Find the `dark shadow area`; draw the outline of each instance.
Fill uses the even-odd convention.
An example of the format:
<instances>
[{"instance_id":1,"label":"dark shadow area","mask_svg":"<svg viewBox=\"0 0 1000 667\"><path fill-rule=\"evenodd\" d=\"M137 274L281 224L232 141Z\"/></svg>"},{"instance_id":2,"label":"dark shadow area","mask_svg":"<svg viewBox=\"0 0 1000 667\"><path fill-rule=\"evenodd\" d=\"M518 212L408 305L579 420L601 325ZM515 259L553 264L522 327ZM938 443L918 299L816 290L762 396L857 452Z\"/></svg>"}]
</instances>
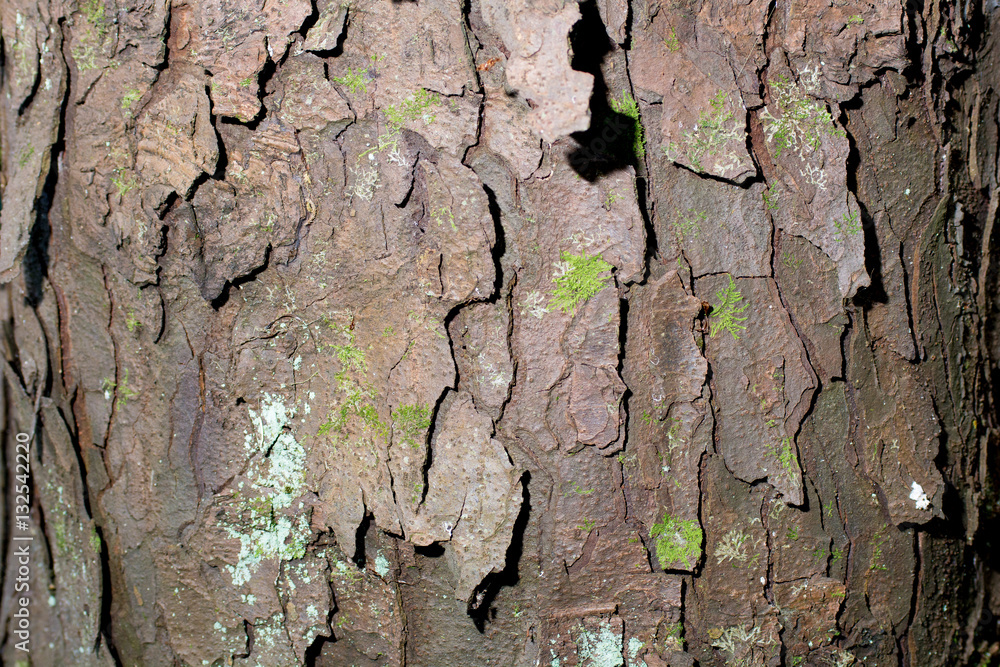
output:
<instances>
[{"instance_id":1,"label":"dark shadow area","mask_svg":"<svg viewBox=\"0 0 1000 667\"><path fill-rule=\"evenodd\" d=\"M48 212L51 205L51 198L54 182L50 191L48 180L55 180L52 168L41 196L38 201L39 210L36 221L31 230L28 245L22 263L22 270L25 286L25 304L33 308L37 307L42 301L44 281L47 276L47 269L49 262L49 245L51 234Z\"/></svg>"},{"instance_id":2,"label":"dark shadow area","mask_svg":"<svg viewBox=\"0 0 1000 667\"><path fill-rule=\"evenodd\" d=\"M350 25L350 13L346 6L341 8L345 15L344 16L341 32L337 39L334 48L325 50L321 49L310 51L319 57L324 58L324 70L326 80L330 82L329 63L326 59L340 57L343 53L343 46L347 38L348 32ZM303 35L307 34L303 30Z\"/></svg>"},{"instance_id":3,"label":"dark shadow area","mask_svg":"<svg viewBox=\"0 0 1000 667\"><path fill-rule=\"evenodd\" d=\"M923 526L917 525L911 526L915 528L923 528L934 533L937 537L947 537L960 541L964 541L966 532L966 525L970 518L960 490L955 485L955 480L949 479L948 471L956 468L949 463L948 434L938 416L938 424L942 427L938 437L938 452L934 460L936 468L942 472L943 489L939 503L935 502L940 508L944 514L944 518L935 518ZM902 528L909 526L905 523L899 526Z\"/></svg>"},{"instance_id":4,"label":"dark shadow area","mask_svg":"<svg viewBox=\"0 0 1000 667\"><path fill-rule=\"evenodd\" d=\"M227 281L221 293L216 298L211 301L212 308L217 311L223 307L228 301L232 287L238 288L242 285L255 279L257 276L268 268L271 250L270 243L265 249L265 256L262 265L250 272L231 281Z\"/></svg>"},{"instance_id":5,"label":"dark shadow area","mask_svg":"<svg viewBox=\"0 0 1000 667\"><path fill-rule=\"evenodd\" d=\"M310 0L311 9L310 14L306 17L296 33L300 35L305 40L309 30L317 23L320 14L318 9L317 0Z\"/></svg>"},{"instance_id":6,"label":"dark shadow area","mask_svg":"<svg viewBox=\"0 0 1000 667\"><path fill-rule=\"evenodd\" d=\"M94 652L103 643L107 651L111 655L115 665L123 665L113 640L113 620L112 593L113 587L112 582L110 556L103 529L96 524L93 529L100 540L100 557L102 580L102 591L100 617L101 631L95 640Z\"/></svg>"},{"instance_id":7,"label":"dark shadow area","mask_svg":"<svg viewBox=\"0 0 1000 667\"><path fill-rule=\"evenodd\" d=\"M507 549L504 568L498 573L491 573L482 581L473 594L473 601L469 604L467 612L472 619L478 631L484 634L486 622L494 619L497 611L491 606L502 588L516 586L520 579L518 567L523 551L525 533L531 509L529 484L531 477L530 471L525 471L521 477L522 487L522 506L514 523L511 541Z\"/></svg>"},{"instance_id":8,"label":"dark shadow area","mask_svg":"<svg viewBox=\"0 0 1000 667\"><path fill-rule=\"evenodd\" d=\"M629 299L619 297L619 315L620 319L618 337L619 348L617 370L619 377L625 377L624 363L627 353L630 303ZM632 414L630 403L633 393L630 387L626 384L625 389L620 399L624 417L621 426L622 432L626 434L625 439L625 447L632 443L628 442L629 425ZM646 269L648 273L648 262Z\"/></svg>"},{"instance_id":9,"label":"dark shadow area","mask_svg":"<svg viewBox=\"0 0 1000 667\"><path fill-rule=\"evenodd\" d=\"M426 546L420 546L414 545L414 552L418 555L429 558L437 558L443 556L445 552L445 547L440 543L434 542Z\"/></svg>"},{"instance_id":10,"label":"dark shadow area","mask_svg":"<svg viewBox=\"0 0 1000 667\"><path fill-rule=\"evenodd\" d=\"M888 296L883 284L881 251L874 223L863 201L855 195L859 208L860 222L864 239L864 250L865 268L872 282L868 287L860 288L853 300L866 311L875 303L888 303ZM858 189L857 180L857 173L860 166L860 155L854 138L848 131L847 138L850 148L848 155L846 168L848 190L856 195ZM849 234L850 220L839 221L843 228L839 233L842 235ZM861 104L859 99L855 104Z\"/></svg>"},{"instance_id":11,"label":"dark shadow area","mask_svg":"<svg viewBox=\"0 0 1000 667\"><path fill-rule=\"evenodd\" d=\"M252 131L256 131L262 121L267 117L268 112L265 102L266 92L267 85L277 70L279 64L270 58L268 58L257 77L258 89L257 95L260 102L260 107L255 117L246 122L236 118L225 116L219 117L219 122L228 124L243 125ZM287 59L287 52L285 56Z\"/></svg>"},{"instance_id":12,"label":"dark shadow area","mask_svg":"<svg viewBox=\"0 0 1000 667\"><path fill-rule=\"evenodd\" d=\"M608 102L608 89L600 68L605 58L614 48L601 19L595 0L588 0L580 4L581 18L570 31L569 38L573 53L571 64L573 69L591 74L594 78L594 86L590 102L591 124L588 130L570 135L580 146L569 155L570 165L579 175L592 182L605 175L635 164L634 145L636 137L637 127L633 119L612 109Z\"/></svg>"},{"instance_id":13,"label":"dark shadow area","mask_svg":"<svg viewBox=\"0 0 1000 667\"><path fill-rule=\"evenodd\" d=\"M373 515L367 512L363 518L356 531L356 545L355 552L352 557L352 561L358 568L363 570L366 566L367 561L366 552L366 540L373 521Z\"/></svg>"},{"instance_id":14,"label":"dark shadow area","mask_svg":"<svg viewBox=\"0 0 1000 667\"><path fill-rule=\"evenodd\" d=\"M43 283L46 278L49 259L49 242L51 237L50 212L55 198L59 172L59 157L63 152L65 147L66 115L69 98L68 86L60 103L58 133L49 153L49 168L41 194L36 201L36 213L35 222L30 233L28 246L22 262L22 268L25 284L25 303L34 309L40 304L43 296Z\"/></svg>"},{"instance_id":15,"label":"dark shadow area","mask_svg":"<svg viewBox=\"0 0 1000 667\"><path fill-rule=\"evenodd\" d=\"M504 229L502 224L501 211L494 192L485 182L482 186L487 196L488 202L488 209L493 220L496 239L491 252L493 259L495 271L494 292L489 302L494 303L501 296L503 284L502 258L506 250L506 242Z\"/></svg>"},{"instance_id":16,"label":"dark shadow area","mask_svg":"<svg viewBox=\"0 0 1000 667\"><path fill-rule=\"evenodd\" d=\"M649 279L652 262L660 257L658 239L655 227L649 214L648 187L646 177L636 176L636 188L639 210L642 217L646 233L646 245L644 257L644 266L642 283Z\"/></svg>"}]
</instances>

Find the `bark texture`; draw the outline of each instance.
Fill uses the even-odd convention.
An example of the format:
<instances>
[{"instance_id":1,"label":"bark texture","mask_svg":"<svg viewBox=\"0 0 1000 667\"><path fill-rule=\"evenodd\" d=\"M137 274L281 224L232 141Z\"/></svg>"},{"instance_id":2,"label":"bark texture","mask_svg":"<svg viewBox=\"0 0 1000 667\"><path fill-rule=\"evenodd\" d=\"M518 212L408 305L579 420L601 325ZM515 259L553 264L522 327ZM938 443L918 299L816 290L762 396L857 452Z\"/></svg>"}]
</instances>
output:
<instances>
[{"instance_id":1,"label":"bark texture","mask_svg":"<svg viewBox=\"0 0 1000 667\"><path fill-rule=\"evenodd\" d=\"M10 544L14 434L33 425L33 665L487 666L896 665L930 667L998 661L997 421L991 396L998 365L998 57L994 3L626 0L418 0L7 0L2 6L0 317L4 324L5 544ZM24 660L11 634L16 559L5 545L2 661Z\"/></svg>"}]
</instances>

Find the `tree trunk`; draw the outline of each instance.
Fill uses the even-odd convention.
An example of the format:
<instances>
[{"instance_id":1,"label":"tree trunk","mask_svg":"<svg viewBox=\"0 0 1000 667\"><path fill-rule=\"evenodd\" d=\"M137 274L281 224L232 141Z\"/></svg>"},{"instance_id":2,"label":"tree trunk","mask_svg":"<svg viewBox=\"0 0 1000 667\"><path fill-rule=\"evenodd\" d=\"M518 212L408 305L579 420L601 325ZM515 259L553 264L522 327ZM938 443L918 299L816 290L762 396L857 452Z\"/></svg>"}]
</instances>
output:
<instances>
[{"instance_id":1,"label":"tree trunk","mask_svg":"<svg viewBox=\"0 0 1000 667\"><path fill-rule=\"evenodd\" d=\"M0 264L4 411L3 664L49 665L476 666L887 665L1000 665L997 425L991 393L998 364L998 55L993 4L625 1L405 1L9 0L0 9L2 47Z\"/></svg>"}]
</instances>

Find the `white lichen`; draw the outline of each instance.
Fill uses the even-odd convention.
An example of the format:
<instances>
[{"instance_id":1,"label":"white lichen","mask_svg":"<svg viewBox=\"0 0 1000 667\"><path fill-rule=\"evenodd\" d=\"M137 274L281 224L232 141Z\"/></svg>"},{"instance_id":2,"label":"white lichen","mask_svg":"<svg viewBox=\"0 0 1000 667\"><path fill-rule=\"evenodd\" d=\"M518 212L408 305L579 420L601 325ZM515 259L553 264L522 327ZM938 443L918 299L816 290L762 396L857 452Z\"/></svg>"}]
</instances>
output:
<instances>
[{"instance_id":1,"label":"white lichen","mask_svg":"<svg viewBox=\"0 0 1000 667\"><path fill-rule=\"evenodd\" d=\"M522 314L526 312L528 314L541 320L544 315L550 312L548 307L544 305L545 298L541 293L536 290L529 293L522 304Z\"/></svg>"},{"instance_id":2,"label":"white lichen","mask_svg":"<svg viewBox=\"0 0 1000 667\"><path fill-rule=\"evenodd\" d=\"M818 94L820 91L820 78L822 71L820 64L814 64L811 66L807 64L798 70L798 78L804 89L811 94Z\"/></svg>"},{"instance_id":3,"label":"white lichen","mask_svg":"<svg viewBox=\"0 0 1000 667\"><path fill-rule=\"evenodd\" d=\"M727 533L715 548L715 555L717 560L717 564L721 564L728 560L732 560L742 562L746 562L749 556L746 546L748 535L738 530L734 529Z\"/></svg>"},{"instance_id":4,"label":"white lichen","mask_svg":"<svg viewBox=\"0 0 1000 667\"><path fill-rule=\"evenodd\" d=\"M379 576L384 578L390 572L390 564L388 560L380 550L374 560L374 569Z\"/></svg>"},{"instance_id":5,"label":"white lichen","mask_svg":"<svg viewBox=\"0 0 1000 667\"><path fill-rule=\"evenodd\" d=\"M807 163L803 169L800 169L800 174L805 177L807 182L821 190L827 190L827 175L826 171Z\"/></svg>"},{"instance_id":6,"label":"white lichen","mask_svg":"<svg viewBox=\"0 0 1000 667\"><path fill-rule=\"evenodd\" d=\"M246 434L244 443L250 462L247 469L248 485L238 485L241 490L232 512L221 521L229 537L241 541L238 563L228 566L234 585L239 586L247 583L263 562L274 559L291 560L302 557L311 534L308 515L291 516L285 512L302 493L305 482L305 451L286 428L295 416L296 407L287 405L280 396L264 393L259 410L248 409L253 431Z\"/></svg>"},{"instance_id":7,"label":"white lichen","mask_svg":"<svg viewBox=\"0 0 1000 667\"><path fill-rule=\"evenodd\" d=\"M856 662L856 657L849 652L840 649L836 649L831 657L832 660L831 667L848 667Z\"/></svg>"},{"instance_id":8,"label":"white lichen","mask_svg":"<svg viewBox=\"0 0 1000 667\"><path fill-rule=\"evenodd\" d=\"M360 167L350 170L354 176L354 181L353 185L347 188L345 192L349 197L357 197L366 201L371 201L377 188L380 187L380 180L377 168L373 166L366 168L359 166Z\"/></svg>"},{"instance_id":9,"label":"white lichen","mask_svg":"<svg viewBox=\"0 0 1000 667\"><path fill-rule=\"evenodd\" d=\"M754 626L732 626L724 629L712 643L713 647L729 654L727 665L744 665L745 654L755 646L765 646L771 642L762 639L760 627Z\"/></svg>"},{"instance_id":10,"label":"white lichen","mask_svg":"<svg viewBox=\"0 0 1000 667\"><path fill-rule=\"evenodd\" d=\"M599 632L595 633L581 629L577 637L577 642L580 664L587 664L593 667L624 667L623 654L623 639L621 635L613 632L608 622L604 621L601 625Z\"/></svg>"},{"instance_id":11,"label":"white lichen","mask_svg":"<svg viewBox=\"0 0 1000 667\"><path fill-rule=\"evenodd\" d=\"M638 652L646 645L636 637L633 637L629 639L627 646L627 654L629 665L629 667L648 667L646 662L641 659L637 660Z\"/></svg>"},{"instance_id":12,"label":"white lichen","mask_svg":"<svg viewBox=\"0 0 1000 667\"><path fill-rule=\"evenodd\" d=\"M926 510L930 508L930 500L919 483L913 480L909 498L915 501L915 507L919 510Z\"/></svg>"}]
</instances>

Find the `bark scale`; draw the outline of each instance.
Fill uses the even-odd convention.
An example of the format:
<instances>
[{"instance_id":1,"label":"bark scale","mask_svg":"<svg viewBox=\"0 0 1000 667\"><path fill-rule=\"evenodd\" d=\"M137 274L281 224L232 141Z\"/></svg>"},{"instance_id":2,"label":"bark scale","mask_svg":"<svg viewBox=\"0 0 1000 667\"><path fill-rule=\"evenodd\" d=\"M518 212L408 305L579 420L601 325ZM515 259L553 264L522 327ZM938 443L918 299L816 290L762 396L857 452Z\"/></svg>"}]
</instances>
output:
<instances>
[{"instance_id":1,"label":"bark scale","mask_svg":"<svg viewBox=\"0 0 1000 667\"><path fill-rule=\"evenodd\" d=\"M594 2L241 0L237 2L9 0L1 9L0 320L4 321L4 663L24 664L17 642L18 433L31 433L31 665L593 665L988 665L1000 660L997 425L992 393L997 365L998 56L991 3Z\"/></svg>"}]
</instances>

